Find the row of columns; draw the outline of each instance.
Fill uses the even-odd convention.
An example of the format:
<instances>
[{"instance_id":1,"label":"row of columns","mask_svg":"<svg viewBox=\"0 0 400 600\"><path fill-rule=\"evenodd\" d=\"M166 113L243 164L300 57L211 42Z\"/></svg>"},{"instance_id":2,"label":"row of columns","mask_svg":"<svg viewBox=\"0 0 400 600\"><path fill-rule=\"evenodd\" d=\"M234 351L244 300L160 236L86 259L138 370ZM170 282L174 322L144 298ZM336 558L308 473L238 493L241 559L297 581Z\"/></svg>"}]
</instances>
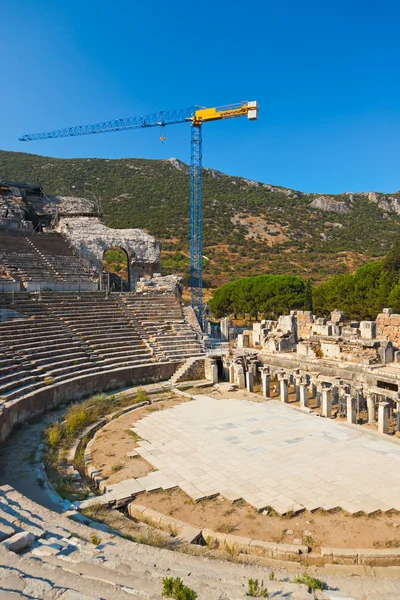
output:
<instances>
[{"instance_id":1,"label":"row of columns","mask_svg":"<svg viewBox=\"0 0 400 600\"><path fill-rule=\"evenodd\" d=\"M320 398L321 402L321 413L323 417L328 418L332 417L332 405L333 395L338 400L340 392L338 386L324 387L322 382L312 382L308 383L303 376L294 374L296 399L302 408L308 408L309 404L309 387L311 384L312 390L312 397ZM389 411L390 403L386 401L378 402L378 430L380 433L387 434L389 429ZM344 393L346 404L346 410L347 422L353 424L357 423L357 398L349 393ZM277 376L279 384L279 393L281 402L288 403L289 391L289 378L285 372L278 372ZM271 378L272 374L269 367L260 367L262 390L262 396L270 398ZM368 419L368 423L372 424L376 423L376 404L372 393L366 393ZM400 430L400 407L398 402L397 410L398 420L397 430ZM345 389L350 386L343 386L342 393Z\"/></svg>"},{"instance_id":2,"label":"row of columns","mask_svg":"<svg viewBox=\"0 0 400 600\"><path fill-rule=\"evenodd\" d=\"M227 374L231 383L237 383L239 387L253 393L256 374L259 370L261 377L262 395L269 399L271 394L271 376L276 375L278 380L280 401L284 403L289 403L289 380L293 380L296 398L302 408L309 408L309 398L317 398L317 406L321 406L321 415L329 419L332 415L332 405L343 398L345 402L347 422L353 424L357 423L357 397L350 393L350 386L339 381L332 383L320 380L318 374L314 377L302 375L298 369L293 374L289 375L283 370L273 373L269 366L257 367L257 362L248 362L245 369L242 364L230 362L227 368ZM386 401L378 402L378 418L376 418L376 404L373 393L365 393L367 405L368 423L373 425L378 419L378 431L387 435L389 428L389 417L390 403ZM399 401L397 405L397 430L400 430L400 410ZM215 380L218 381L217 368L215 363Z\"/></svg>"}]
</instances>

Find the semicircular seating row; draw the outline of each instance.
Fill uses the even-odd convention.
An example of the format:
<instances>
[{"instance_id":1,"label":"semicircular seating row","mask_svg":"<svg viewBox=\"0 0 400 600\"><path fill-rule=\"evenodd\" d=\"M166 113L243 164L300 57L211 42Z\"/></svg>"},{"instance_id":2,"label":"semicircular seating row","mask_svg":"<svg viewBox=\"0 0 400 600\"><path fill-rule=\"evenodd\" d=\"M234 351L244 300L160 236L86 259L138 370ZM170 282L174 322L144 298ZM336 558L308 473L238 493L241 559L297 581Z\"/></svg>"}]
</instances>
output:
<instances>
[{"instance_id":1,"label":"semicircular seating row","mask_svg":"<svg viewBox=\"0 0 400 600\"><path fill-rule=\"evenodd\" d=\"M40 294L20 293L13 298L10 294L0 296L0 309L14 311L7 316L16 317L0 323L0 403L18 398L43 386L102 370L107 370L156 362L174 361L181 362L187 358L204 354L203 343L184 317L180 303L174 295L152 296L142 296L134 294L120 294L107 297L105 293L98 292L72 293L45 293Z\"/></svg>"}]
</instances>

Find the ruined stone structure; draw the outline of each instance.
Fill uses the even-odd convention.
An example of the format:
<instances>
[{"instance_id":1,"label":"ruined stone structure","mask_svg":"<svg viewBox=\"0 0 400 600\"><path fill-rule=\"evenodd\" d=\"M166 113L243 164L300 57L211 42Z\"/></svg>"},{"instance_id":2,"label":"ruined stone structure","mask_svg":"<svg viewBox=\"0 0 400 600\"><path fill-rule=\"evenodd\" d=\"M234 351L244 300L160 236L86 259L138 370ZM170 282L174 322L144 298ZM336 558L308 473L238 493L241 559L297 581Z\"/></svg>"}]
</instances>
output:
<instances>
[{"instance_id":1,"label":"ruined stone structure","mask_svg":"<svg viewBox=\"0 0 400 600\"><path fill-rule=\"evenodd\" d=\"M394 315L390 309L385 309L375 321L347 322L341 311L333 311L330 319L318 318L306 311L292 311L290 315L282 316L276 321L264 321L254 324L252 330L246 330L237 338L237 350L232 356L223 356L223 379L252 392L255 382L260 382L263 395L268 398L271 393L271 380L282 402L289 403L289 389L293 392L300 407L309 410L311 405L325 418L343 414L351 424L367 422L370 426L376 424L379 433L389 433L391 418L395 431L400 432L400 315ZM217 381L216 366L213 373L212 363L207 369L210 380Z\"/></svg>"},{"instance_id":2,"label":"ruined stone structure","mask_svg":"<svg viewBox=\"0 0 400 600\"><path fill-rule=\"evenodd\" d=\"M140 229L110 229L101 221L96 200L90 200L71 196L47 197L39 186L29 183L0 180L0 228L3 232L0 242L0 291L17 291L21 288L31 291L45 288L59 291L76 290L95 290L101 282L103 256L108 249L116 247L121 248L127 256L129 279L128 291L135 291L138 280L144 276L148 277L161 272L160 253L160 244L156 239ZM38 234L47 236L48 243L45 250L41 246L40 242L45 239ZM20 236L11 239L13 233ZM54 253L59 257L56 261L53 257Z\"/></svg>"},{"instance_id":3,"label":"ruined stone structure","mask_svg":"<svg viewBox=\"0 0 400 600\"><path fill-rule=\"evenodd\" d=\"M156 239L140 229L109 229L98 217L82 216L61 217L56 229L65 236L78 254L89 266L90 270L100 274L102 270L102 260L105 252L110 248L119 247L126 253L129 267L130 290L134 292L138 279L144 276L160 272L161 268L160 257L161 244Z\"/></svg>"}]
</instances>

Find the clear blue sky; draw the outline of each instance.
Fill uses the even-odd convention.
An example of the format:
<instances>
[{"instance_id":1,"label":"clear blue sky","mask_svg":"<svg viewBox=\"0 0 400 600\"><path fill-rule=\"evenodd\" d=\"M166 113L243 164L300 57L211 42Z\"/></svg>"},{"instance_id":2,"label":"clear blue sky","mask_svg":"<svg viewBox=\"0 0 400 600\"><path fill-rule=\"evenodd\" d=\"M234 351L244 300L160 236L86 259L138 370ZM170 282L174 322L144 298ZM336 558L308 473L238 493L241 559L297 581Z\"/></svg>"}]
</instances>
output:
<instances>
[{"instance_id":1,"label":"clear blue sky","mask_svg":"<svg viewBox=\"0 0 400 600\"><path fill-rule=\"evenodd\" d=\"M1 69L0 120L1 148L59 157L116 157L177 158L189 163L190 134L188 125L171 126L161 132L167 136L164 145L159 141L160 129L26 143L16 141L21 134L148 113L157 110L197 105L213 106L245 100L258 100L261 109L258 123L241 119L209 124L203 131L204 165L227 173L307 191L332 192L369 190L396 191L400 189L399 155L400 139L400 4L397 0L275 1L266 0L213 2L99 0L95 1L13 0L2 4L0 65Z\"/></svg>"}]
</instances>

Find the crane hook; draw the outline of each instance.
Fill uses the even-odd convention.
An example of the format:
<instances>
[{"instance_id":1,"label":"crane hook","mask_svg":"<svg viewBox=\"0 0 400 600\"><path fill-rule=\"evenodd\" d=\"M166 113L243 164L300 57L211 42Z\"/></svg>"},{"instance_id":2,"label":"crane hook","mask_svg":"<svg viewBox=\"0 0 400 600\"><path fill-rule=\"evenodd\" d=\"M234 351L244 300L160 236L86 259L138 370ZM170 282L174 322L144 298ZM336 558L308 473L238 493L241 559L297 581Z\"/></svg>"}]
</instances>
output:
<instances>
[{"instance_id":1,"label":"crane hook","mask_svg":"<svg viewBox=\"0 0 400 600\"><path fill-rule=\"evenodd\" d=\"M163 134L161 137L160 135L160 139L163 144L166 138Z\"/></svg>"}]
</instances>

